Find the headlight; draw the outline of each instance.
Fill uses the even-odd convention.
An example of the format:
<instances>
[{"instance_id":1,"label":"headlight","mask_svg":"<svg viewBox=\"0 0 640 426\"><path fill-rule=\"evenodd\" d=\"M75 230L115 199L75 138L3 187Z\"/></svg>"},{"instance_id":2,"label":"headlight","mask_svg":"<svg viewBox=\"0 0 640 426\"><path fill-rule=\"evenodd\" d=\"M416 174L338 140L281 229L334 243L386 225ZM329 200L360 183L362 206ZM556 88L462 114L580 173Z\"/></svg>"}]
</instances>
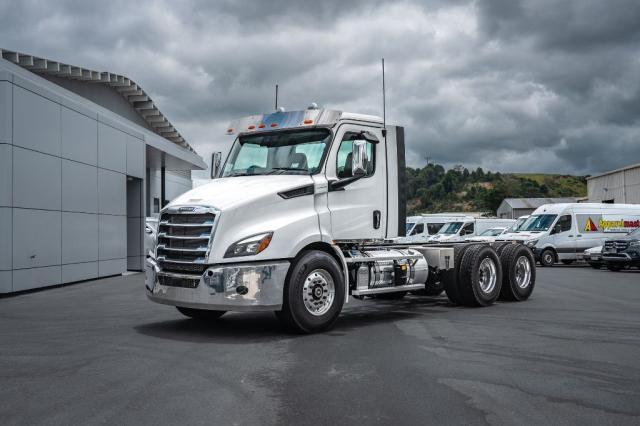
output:
<instances>
[{"instance_id":1,"label":"headlight","mask_svg":"<svg viewBox=\"0 0 640 426\"><path fill-rule=\"evenodd\" d=\"M533 247L537 245L538 240L528 240L530 241L526 241L525 244L528 247Z\"/></svg>"},{"instance_id":2,"label":"headlight","mask_svg":"<svg viewBox=\"0 0 640 426\"><path fill-rule=\"evenodd\" d=\"M640 240L635 240L637 241L631 241L629 245L630 246L640 246Z\"/></svg>"},{"instance_id":3,"label":"headlight","mask_svg":"<svg viewBox=\"0 0 640 426\"><path fill-rule=\"evenodd\" d=\"M268 247L273 236L273 232L264 233L258 234L248 237L233 244L226 250L224 257L227 258L231 257L250 256L258 254Z\"/></svg>"}]
</instances>

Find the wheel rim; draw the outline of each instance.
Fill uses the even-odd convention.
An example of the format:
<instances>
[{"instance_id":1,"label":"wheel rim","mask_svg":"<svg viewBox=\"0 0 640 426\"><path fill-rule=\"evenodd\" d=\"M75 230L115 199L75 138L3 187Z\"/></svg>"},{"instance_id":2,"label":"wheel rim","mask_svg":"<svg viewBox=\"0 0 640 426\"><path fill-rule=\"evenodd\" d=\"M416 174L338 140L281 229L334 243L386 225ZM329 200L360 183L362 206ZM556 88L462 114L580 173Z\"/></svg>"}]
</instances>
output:
<instances>
[{"instance_id":1,"label":"wheel rim","mask_svg":"<svg viewBox=\"0 0 640 426\"><path fill-rule=\"evenodd\" d=\"M484 293L490 293L495 288L497 280L496 266L493 260L489 258L482 259L479 269L479 285L481 289Z\"/></svg>"},{"instance_id":2,"label":"wheel rim","mask_svg":"<svg viewBox=\"0 0 640 426\"><path fill-rule=\"evenodd\" d=\"M515 271L515 279L518 286L523 289L529 286L531 278L531 264L529 259L525 256L521 256L516 260Z\"/></svg>"},{"instance_id":3,"label":"wheel rim","mask_svg":"<svg viewBox=\"0 0 640 426\"><path fill-rule=\"evenodd\" d=\"M322 269L315 269L306 278L304 282L302 295L305 307L310 314L317 316L321 316L328 312L333 304L335 296L335 287L334 280L328 272Z\"/></svg>"},{"instance_id":4,"label":"wheel rim","mask_svg":"<svg viewBox=\"0 0 640 426\"><path fill-rule=\"evenodd\" d=\"M544 260L546 264L552 264L554 259L553 260L553 256L550 252L546 252L544 255Z\"/></svg>"}]
</instances>

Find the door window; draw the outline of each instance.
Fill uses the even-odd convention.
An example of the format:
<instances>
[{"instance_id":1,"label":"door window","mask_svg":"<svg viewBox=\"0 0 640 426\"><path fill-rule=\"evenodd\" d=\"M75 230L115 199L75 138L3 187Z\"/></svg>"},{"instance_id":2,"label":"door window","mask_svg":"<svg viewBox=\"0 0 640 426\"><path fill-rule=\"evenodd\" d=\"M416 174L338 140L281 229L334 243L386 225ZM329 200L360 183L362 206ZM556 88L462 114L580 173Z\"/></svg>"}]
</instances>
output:
<instances>
[{"instance_id":1,"label":"door window","mask_svg":"<svg viewBox=\"0 0 640 426\"><path fill-rule=\"evenodd\" d=\"M424 224L420 223L415 226L411 233L411 235L418 235L423 233L424 231Z\"/></svg>"},{"instance_id":2,"label":"door window","mask_svg":"<svg viewBox=\"0 0 640 426\"><path fill-rule=\"evenodd\" d=\"M429 235L434 235L440 231L444 225L444 223L431 223L427 224L427 227Z\"/></svg>"},{"instance_id":3,"label":"door window","mask_svg":"<svg viewBox=\"0 0 640 426\"><path fill-rule=\"evenodd\" d=\"M473 234L474 230L474 224L473 222L465 225L460 233L460 235L468 235Z\"/></svg>"},{"instance_id":4,"label":"door window","mask_svg":"<svg viewBox=\"0 0 640 426\"><path fill-rule=\"evenodd\" d=\"M352 177L352 153L353 141L358 140L358 134L351 132L347 132L344 136L338 149L336 169L338 178ZM375 155L374 144L365 140L368 160L365 168L366 172L364 178L373 175L375 171Z\"/></svg>"},{"instance_id":5,"label":"door window","mask_svg":"<svg viewBox=\"0 0 640 426\"><path fill-rule=\"evenodd\" d=\"M557 231L561 233L564 232L568 231L571 229L572 223L571 215L562 215L558 220L556 227L560 229Z\"/></svg>"}]
</instances>

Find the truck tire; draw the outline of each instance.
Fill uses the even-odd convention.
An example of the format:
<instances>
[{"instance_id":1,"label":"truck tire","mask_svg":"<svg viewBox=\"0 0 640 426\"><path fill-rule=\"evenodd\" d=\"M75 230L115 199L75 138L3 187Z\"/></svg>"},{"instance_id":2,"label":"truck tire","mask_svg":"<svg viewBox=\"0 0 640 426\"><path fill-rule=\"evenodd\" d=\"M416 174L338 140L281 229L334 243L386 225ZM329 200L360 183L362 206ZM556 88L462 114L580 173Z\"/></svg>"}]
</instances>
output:
<instances>
[{"instance_id":1,"label":"truck tire","mask_svg":"<svg viewBox=\"0 0 640 426\"><path fill-rule=\"evenodd\" d=\"M548 248L544 250L543 250L541 254L540 255L540 262L541 266L546 267L550 267L554 265L556 261L556 255L553 249Z\"/></svg>"},{"instance_id":2,"label":"truck tire","mask_svg":"<svg viewBox=\"0 0 640 426\"><path fill-rule=\"evenodd\" d=\"M500 300L523 301L529 298L533 291L536 277L535 260L532 251L520 243L509 247L502 252L500 259L502 266L503 276L502 287L500 293Z\"/></svg>"},{"instance_id":3,"label":"truck tire","mask_svg":"<svg viewBox=\"0 0 640 426\"><path fill-rule=\"evenodd\" d=\"M342 270L332 256L322 251L315 251L302 252L291 265L284 287L282 310L275 313L280 321L293 330L304 333L312 333L326 330L334 325L341 311L345 297L345 287Z\"/></svg>"},{"instance_id":4,"label":"truck tire","mask_svg":"<svg viewBox=\"0 0 640 426\"><path fill-rule=\"evenodd\" d=\"M499 257L496 252L490 245L473 245L463 255L460 265L459 274L459 287L464 306L488 306L494 303L500 294L502 283L502 269Z\"/></svg>"},{"instance_id":5,"label":"truck tire","mask_svg":"<svg viewBox=\"0 0 640 426\"><path fill-rule=\"evenodd\" d=\"M226 313L226 311L212 310L198 309L182 307L176 306L176 309L182 314L190 318L206 321L216 320Z\"/></svg>"},{"instance_id":6,"label":"truck tire","mask_svg":"<svg viewBox=\"0 0 640 426\"><path fill-rule=\"evenodd\" d=\"M459 281L458 274L460 262L463 256L468 249L473 246L472 244L454 245L454 268L452 272L447 274L443 280L443 284L444 290L451 303L458 304L463 304L458 281Z\"/></svg>"}]
</instances>

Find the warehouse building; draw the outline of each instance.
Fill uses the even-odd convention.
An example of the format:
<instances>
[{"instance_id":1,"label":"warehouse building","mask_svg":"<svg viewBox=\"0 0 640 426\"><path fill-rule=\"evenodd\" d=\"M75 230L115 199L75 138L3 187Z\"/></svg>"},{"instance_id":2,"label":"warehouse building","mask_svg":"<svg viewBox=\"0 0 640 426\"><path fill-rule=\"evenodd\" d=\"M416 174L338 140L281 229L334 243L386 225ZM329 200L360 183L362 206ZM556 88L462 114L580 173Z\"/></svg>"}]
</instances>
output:
<instances>
[{"instance_id":1,"label":"warehouse building","mask_svg":"<svg viewBox=\"0 0 640 426\"><path fill-rule=\"evenodd\" d=\"M497 209L497 217L502 218L515 219L521 216L528 215L544 204L565 203L571 203L576 202L576 198L570 197L563 198L505 198Z\"/></svg>"},{"instance_id":2,"label":"warehouse building","mask_svg":"<svg viewBox=\"0 0 640 426\"><path fill-rule=\"evenodd\" d=\"M587 186L588 198L590 202L614 203L633 204L640 204L640 164L636 164L587 178Z\"/></svg>"},{"instance_id":3,"label":"warehouse building","mask_svg":"<svg viewBox=\"0 0 640 426\"><path fill-rule=\"evenodd\" d=\"M206 165L157 107L142 88L125 76L91 70L0 48L0 294L119 274L127 270L142 270L144 264L143 233L145 216L155 214L170 199L191 188L191 170L204 169Z\"/></svg>"}]
</instances>

